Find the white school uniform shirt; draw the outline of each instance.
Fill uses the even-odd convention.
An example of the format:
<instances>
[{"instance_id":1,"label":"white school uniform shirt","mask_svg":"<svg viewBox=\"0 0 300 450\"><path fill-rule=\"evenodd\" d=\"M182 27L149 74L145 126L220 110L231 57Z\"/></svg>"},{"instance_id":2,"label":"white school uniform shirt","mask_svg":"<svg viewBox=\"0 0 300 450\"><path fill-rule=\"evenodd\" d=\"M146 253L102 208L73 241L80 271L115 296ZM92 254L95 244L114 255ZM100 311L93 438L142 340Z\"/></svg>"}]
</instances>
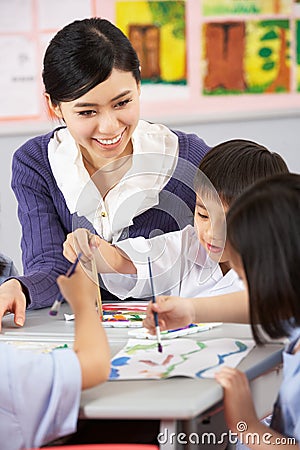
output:
<instances>
[{"instance_id":1,"label":"white school uniform shirt","mask_svg":"<svg viewBox=\"0 0 300 450\"><path fill-rule=\"evenodd\" d=\"M205 250L199 241L193 226L189 225L182 230L168 233L149 239L141 237L127 239L116 244L133 262L137 271L137 275L108 274L102 275L102 281L108 290L123 300L127 297L142 298L151 297L151 288L149 277L148 257L150 257L152 268L154 289L156 295L168 295L186 297L195 297L219 295L244 290L244 284L233 269L229 270L224 276L218 263L209 258Z\"/></svg>"},{"instance_id":2,"label":"white school uniform shirt","mask_svg":"<svg viewBox=\"0 0 300 450\"><path fill-rule=\"evenodd\" d=\"M74 351L70 349L57 349L50 353L36 353L31 351L19 349L10 344L0 342L0 434L1 450L18 450L38 447L61 436L73 433L76 429L80 403L81 387L81 371L78 359Z\"/></svg>"},{"instance_id":3,"label":"white school uniform shirt","mask_svg":"<svg viewBox=\"0 0 300 450\"><path fill-rule=\"evenodd\" d=\"M172 176L178 160L179 147L177 135L161 124L153 124L140 120L132 136L133 156L131 168L115 186L111 188L103 199L85 167L83 162L82 155L73 138L67 128L57 130L48 145L48 156L51 168L57 184L65 199L68 208L71 214L76 213L87 218L99 235L109 242L116 242L121 236L123 229L133 224L134 218L159 203L159 194ZM73 229L77 228L76 222Z\"/></svg>"}]
</instances>

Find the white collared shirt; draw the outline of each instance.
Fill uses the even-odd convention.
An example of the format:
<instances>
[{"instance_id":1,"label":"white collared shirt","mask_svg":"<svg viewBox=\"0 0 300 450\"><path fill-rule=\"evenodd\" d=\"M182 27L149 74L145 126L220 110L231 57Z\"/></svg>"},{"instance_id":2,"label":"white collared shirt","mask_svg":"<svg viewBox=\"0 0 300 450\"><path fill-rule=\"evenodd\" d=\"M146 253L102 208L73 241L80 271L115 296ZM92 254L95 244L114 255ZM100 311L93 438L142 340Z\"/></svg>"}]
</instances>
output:
<instances>
[{"instance_id":1,"label":"white collared shirt","mask_svg":"<svg viewBox=\"0 0 300 450\"><path fill-rule=\"evenodd\" d=\"M131 167L116 186L112 187L103 199L84 165L81 153L67 128L59 129L50 141L48 147L48 154L50 165L58 186L64 197L70 213L77 212L79 216L85 216L91 223L99 235L109 242L116 242L124 228L131 225L136 216L158 204L159 193L168 182L172 176L176 166L178 157L178 139L176 135L163 125L150 123L140 120L132 136L133 156Z\"/></svg>"},{"instance_id":2,"label":"white collared shirt","mask_svg":"<svg viewBox=\"0 0 300 450\"><path fill-rule=\"evenodd\" d=\"M152 261L153 282L156 295L169 295L185 297L196 297L217 295L244 290L244 285L234 270L229 270L224 276L218 263L209 258L205 250L200 243L193 226L189 225L182 230L147 239L140 237L127 239L116 244L124 251L134 263L137 271L137 275L106 274L102 276L102 280L108 290L122 299L127 297L142 298L151 297L151 289L149 278L148 255Z\"/></svg>"}]
</instances>

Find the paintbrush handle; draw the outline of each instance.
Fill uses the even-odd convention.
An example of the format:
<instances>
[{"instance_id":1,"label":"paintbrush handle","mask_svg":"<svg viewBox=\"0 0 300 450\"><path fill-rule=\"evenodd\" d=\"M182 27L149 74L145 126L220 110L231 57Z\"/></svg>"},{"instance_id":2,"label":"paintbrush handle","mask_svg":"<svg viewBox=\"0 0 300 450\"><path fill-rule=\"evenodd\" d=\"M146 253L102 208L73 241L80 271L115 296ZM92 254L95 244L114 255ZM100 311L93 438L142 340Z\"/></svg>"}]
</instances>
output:
<instances>
[{"instance_id":1,"label":"paintbrush handle","mask_svg":"<svg viewBox=\"0 0 300 450\"><path fill-rule=\"evenodd\" d=\"M155 325L157 341L158 345L158 351L161 352L162 352L161 338L159 322L158 321L158 313L155 311L153 312ZM148 257L149 276L150 280L151 289L152 295L152 302L153 304L156 303L156 299L155 294L153 280L152 270L150 257Z\"/></svg>"},{"instance_id":2,"label":"paintbrush handle","mask_svg":"<svg viewBox=\"0 0 300 450\"><path fill-rule=\"evenodd\" d=\"M101 293L99 283L99 279L98 274L95 257L93 256L91 264L92 264L92 272L94 280L96 284L97 291L96 296L96 301L99 317L100 315L101 321L103 316L102 302Z\"/></svg>"},{"instance_id":3,"label":"paintbrush handle","mask_svg":"<svg viewBox=\"0 0 300 450\"><path fill-rule=\"evenodd\" d=\"M57 315L58 312L60 308L61 303L63 302L64 298L61 292L59 292L57 297L52 306L49 312L49 314L53 316ZM66 274L67 277L71 277L72 275L75 271L78 263L82 254L80 253L79 253L75 261L69 268Z\"/></svg>"}]
</instances>

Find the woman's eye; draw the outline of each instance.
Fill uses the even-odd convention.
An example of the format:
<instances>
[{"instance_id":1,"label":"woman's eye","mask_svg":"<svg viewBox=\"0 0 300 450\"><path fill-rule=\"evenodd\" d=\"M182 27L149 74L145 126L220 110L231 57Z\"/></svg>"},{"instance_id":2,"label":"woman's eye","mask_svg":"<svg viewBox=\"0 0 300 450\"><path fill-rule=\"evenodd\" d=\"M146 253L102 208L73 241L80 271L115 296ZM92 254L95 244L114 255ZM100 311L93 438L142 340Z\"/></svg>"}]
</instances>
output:
<instances>
[{"instance_id":1,"label":"woman's eye","mask_svg":"<svg viewBox=\"0 0 300 450\"><path fill-rule=\"evenodd\" d=\"M129 99L125 99L127 100L123 100L117 103L117 104L114 106L118 108L119 107L123 107L125 106L133 100Z\"/></svg>"},{"instance_id":2,"label":"woman's eye","mask_svg":"<svg viewBox=\"0 0 300 450\"><path fill-rule=\"evenodd\" d=\"M96 111L92 110L85 110L87 111L82 111L78 112L79 117L80 116L83 116L88 117L96 114Z\"/></svg>"}]
</instances>

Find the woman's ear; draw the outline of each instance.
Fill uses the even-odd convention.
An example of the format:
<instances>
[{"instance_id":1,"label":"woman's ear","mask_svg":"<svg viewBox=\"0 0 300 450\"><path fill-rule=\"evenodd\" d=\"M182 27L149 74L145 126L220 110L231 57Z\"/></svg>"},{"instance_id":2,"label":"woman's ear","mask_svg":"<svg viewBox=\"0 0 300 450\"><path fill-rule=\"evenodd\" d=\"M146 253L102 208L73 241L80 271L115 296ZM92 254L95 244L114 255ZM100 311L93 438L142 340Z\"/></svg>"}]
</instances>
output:
<instances>
[{"instance_id":1,"label":"woman's ear","mask_svg":"<svg viewBox=\"0 0 300 450\"><path fill-rule=\"evenodd\" d=\"M51 117L55 117L61 119L63 119L63 116L59 104L55 105L51 100L50 95L47 93L44 94L49 113Z\"/></svg>"}]
</instances>

